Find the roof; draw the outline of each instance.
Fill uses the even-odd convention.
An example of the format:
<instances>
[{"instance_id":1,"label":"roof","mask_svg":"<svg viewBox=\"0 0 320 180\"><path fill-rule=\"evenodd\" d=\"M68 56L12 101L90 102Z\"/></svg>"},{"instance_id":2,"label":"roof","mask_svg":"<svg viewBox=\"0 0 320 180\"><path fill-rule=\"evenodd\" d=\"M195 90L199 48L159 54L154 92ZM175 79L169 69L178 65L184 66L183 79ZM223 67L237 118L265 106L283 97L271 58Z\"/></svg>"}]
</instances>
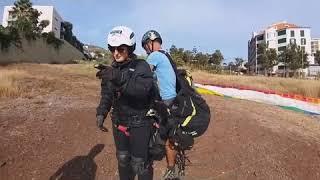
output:
<instances>
[{"instance_id":1,"label":"roof","mask_svg":"<svg viewBox=\"0 0 320 180\"><path fill-rule=\"evenodd\" d=\"M273 24L268 27L269 28L275 28L277 30L281 30L291 28L310 28L308 27L304 27L289 23L285 22L287 21L281 21L283 22L278 22Z\"/></svg>"}]
</instances>

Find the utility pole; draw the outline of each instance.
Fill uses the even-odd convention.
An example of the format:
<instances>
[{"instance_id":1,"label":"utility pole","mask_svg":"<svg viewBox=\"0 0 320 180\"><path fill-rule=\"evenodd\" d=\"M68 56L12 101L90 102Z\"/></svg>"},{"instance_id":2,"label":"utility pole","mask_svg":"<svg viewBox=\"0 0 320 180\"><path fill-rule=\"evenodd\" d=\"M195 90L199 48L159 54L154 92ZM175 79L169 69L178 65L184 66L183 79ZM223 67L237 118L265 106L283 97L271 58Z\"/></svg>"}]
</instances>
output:
<instances>
[{"instance_id":1,"label":"utility pole","mask_svg":"<svg viewBox=\"0 0 320 180\"><path fill-rule=\"evenodd\" d=\"M301 77L302 79L303 66L303 59L304 55L303 57L304 52L301 46Z\"/></svg>"},{"instance_id":2,"label":"utility pole","mask_svg":"<svg viewBox=\"0 0 320 180\"><path fill-rule=\"evenodd\" d=\"M257 67L257 49L256 47L256 51L255 64L255 70L256 76L258 74Z\"/></svg>"}]
</instances>

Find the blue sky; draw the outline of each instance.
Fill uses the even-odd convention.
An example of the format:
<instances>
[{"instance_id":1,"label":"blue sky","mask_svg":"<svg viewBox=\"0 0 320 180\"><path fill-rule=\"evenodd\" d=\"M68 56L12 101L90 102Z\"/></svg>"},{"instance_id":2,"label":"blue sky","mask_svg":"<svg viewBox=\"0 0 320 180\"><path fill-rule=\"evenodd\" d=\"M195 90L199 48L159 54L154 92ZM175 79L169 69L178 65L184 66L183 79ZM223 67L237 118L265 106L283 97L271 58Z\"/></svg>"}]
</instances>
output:
<instances>
[{"instance_id":1,"label":"blue sky","mask_svg":"<svg viewBox=\"0 0 320 180\"><path fill-rule=\"evenodd\" d=\"M201 51L211 53L216 49L220 49L224 55L226 59L237 57L247 58L247 42L251 36L252 31L257 31L275 22L284 20L298 25L311 27L311 37L320 37L320 20L318 15L320 4L320 0L220 0L127 0L32 0L34 5L53 5L64 20L72 22L74 26L74 32L78 38L83 42L98 45L102 47L106 47L106 37L108 32L116 25L125 25L130 27L136 32L137 38L137 54L143 53L140 43L141 37L146 30L154 29L160 32L164 40L164 49L169 48L172 44L190 50L195 46ZM2 21L3 6L13 4L14 0L0 0L0 17Z\"/></svg>"}]
</instances>

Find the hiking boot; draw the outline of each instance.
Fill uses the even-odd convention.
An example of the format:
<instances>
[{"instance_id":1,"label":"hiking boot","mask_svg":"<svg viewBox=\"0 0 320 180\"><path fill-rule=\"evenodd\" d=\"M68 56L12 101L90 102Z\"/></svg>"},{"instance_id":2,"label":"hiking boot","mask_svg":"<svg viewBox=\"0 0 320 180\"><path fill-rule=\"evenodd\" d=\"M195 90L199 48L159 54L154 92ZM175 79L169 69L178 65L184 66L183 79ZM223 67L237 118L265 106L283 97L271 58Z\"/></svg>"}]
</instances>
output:
<instances>
[{"instance_id":1,"label":"hiking boot","mask_svg":"<svg viewBox=\"0 0 320 180\"><path fill-rule=\"evenodd\" d=\"M177 167L178 166L175 166L171 168L169 167L168 166L162 178L164 180L180 180L179 171Z\"/></svg>"}]
</instances>

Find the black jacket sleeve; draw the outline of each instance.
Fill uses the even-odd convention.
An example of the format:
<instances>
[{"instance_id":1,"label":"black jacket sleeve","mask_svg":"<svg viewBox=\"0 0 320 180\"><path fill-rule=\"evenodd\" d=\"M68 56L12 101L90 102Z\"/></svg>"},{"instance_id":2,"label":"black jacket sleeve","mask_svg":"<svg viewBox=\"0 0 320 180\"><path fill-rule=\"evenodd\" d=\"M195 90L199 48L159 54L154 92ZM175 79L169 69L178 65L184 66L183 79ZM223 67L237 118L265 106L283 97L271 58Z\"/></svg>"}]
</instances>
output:
<instances>
[{"instance_id":1,"label":"black jacket sleeve","mask_svg":"<svg viewBox=\"0 0 320 180\"><path fill-rule=\"evenodd\" d=\"M124 95L133 96L137 98L142 98L150 95L151 89L153 85L153 74L150 68L150 67L146 61L140 60L137 64L135 70L132 75L125 84L121 91Z\"/></svg>"},{"instance_id":2,"label":"black jacket sleeve","mask_svg":"<svg viewBox=\"0 0 320 180\"><path fill-rule=\"evenodd\" d=\"M101 94L100 103L96 110L97 110L97 116L99 115L103 115L105 119L105 116L106 118L108 112L109 112L113 102L114 92L114 88L111 82L107 80L103 79L102 78L101 85Z\"/></svg>"}]
</instances>

